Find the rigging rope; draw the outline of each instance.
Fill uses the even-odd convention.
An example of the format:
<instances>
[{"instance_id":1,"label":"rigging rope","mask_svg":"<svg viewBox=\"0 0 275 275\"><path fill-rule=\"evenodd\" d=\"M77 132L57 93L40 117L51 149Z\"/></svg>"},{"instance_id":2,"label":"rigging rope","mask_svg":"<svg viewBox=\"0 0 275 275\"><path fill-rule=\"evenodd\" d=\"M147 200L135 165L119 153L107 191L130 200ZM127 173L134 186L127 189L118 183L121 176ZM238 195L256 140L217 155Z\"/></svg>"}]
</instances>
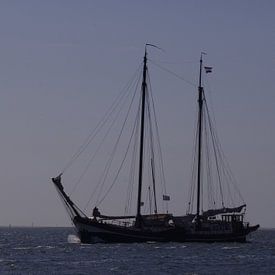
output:
<instances>
[{"instance_id":1,"label":"rigging rope","mask_svg":"<svg viewBox=\"0 0 275 275\"><path fill-rule=\"evenodd\" d=\"M136 125L134 125L131 135L130 140L127 147L125 154L120 166L114 179L113 182L106 192L104 196L102 198L97 204L99 206L104 200L109 193L116 182L117 179L119 175L127 156L130 146L135 130ZM123 127L124 129L124 126Z\"/></svg>"},{"instance_id":2,"label":"rigging rope","mask_svg":"<svg viewBox=\"0 0 275 275\"><path fill-rule=\"evenodd\" d=\"M212 195L213 195L211 191L212 191L212 175L211 170L212 172L211 166L210 153L209 136L208 138L207 125L206 117L207 116L203 115L203 127L205 139L204 140L205 144L205 148L206 166L206 173L207 185L208 193L207 191L208 199L208 209L211 209L212 205L210 204L212 200Z\"/></svg>"},{"instance_id":3,"label":"rigging rope","mask_svg":"<svg viewBox=\"0 0 275 275\"><path fill-rule=\"evenodd\" d=\"M227 174L228 176L230 181L233 185L242 201L243 202L244 202L243 198L239 190L231 176L232 173L228 164L225 163L226 159L222 149L217 135L213 129L212 122L211 123L208 107L207 110L207 114L209 118L210 128L212 131L211 135L213 136L213 142L215 143L215 147L218 149L217 152L219 156L219 161L223 171L224 176L225 178ZM229 182L226 182L227 184L228 191L231 201L233 204L234 207L234 202L231 191L229 186ZM207 108L207 105L206 106Z\"/></svg>"},{"instance_id":4,"label":"rigging rope","mask_svg":"<svg viewBox=\"0 0 275 275\"><path fill-rule=\"evenodd\" d=\"M85 150L87 147L92 141L100 130L105 124L106 122L112 114L119 104L121 100L125 95L132 83L136 76L140 70L140 69L142 65L141 63L133 76L125 86L115 99L111 105L107 110L102 119L98 122L96 126L90 133L79 148L64 167L61 171L63 171L60 173L64 174L72 165L79 157Z\"/></svg>"},{"instance_id":5,"label":"rigging rope","mask_svg":"<svg viewBox=\"0 0 275 275\"><path fill-rule=\"evenodd\" d=\"M104 171L104 175L102 179L101 187L99 193L99 194L96 205L98 205L99 199L99 198L101 195L103 188L104 185L106 181L108 173L112 164L113 159L119 143L121 137L127 121L129 116L130 111L136 95L138 84L138 82L133 96L129 107L126 114L126 117L121 128L120 132L109 160L106 165ZM132 135L130 139L131 141L132 137ZM107 194L103 197L105 198ZM128 147L127 150L128 152ZM124 162L125 158L123 161ZM113 186L114 182L112 185ZM102 201L104 200L99 200ZM126 155L125 156L126 158Z\"/></svg>"},{"instance_id":6,"label":"rigging rope","mask_svg":"<svg viewBox=\"0 0 275 275\"><path fill-rule=\"evenodd\" d=\"M187 80L181 76L180 76L174 72L160 65L154 61L150 59L148 59L152 64L165 71L169 73L179 79L182 80L190 85L194 87L196 87L196 85L190 81Z\"/></svg>"},{"instance_id":7,"label":"rigging rope","mask_svg":"<svg viewBox=\"0 0 275 275\"><path fill-rule=\"evenodd\" d=\"M156 131L156 137L157 149L159 157L160 162L159 163L160 170L161 176L161 185L163 189L163 195L165 195L167 194L166 185L166 180L164 170L164 166L163 155L161 147L159 130L159 126L158 125L154 98L151 83L150 76L148 73L148 79L150 90L150 96L152 104L153 115L155 131ZM165 209L168 214L168 201L165 201ZM164 201L162 199L162 201L164 205Z\"/></svg>"},{"instance_id":8,"label":"rigging rope","mask_svg":"<svg viewBox=\"0 0 275 275\"><path fill-rule=\"evenodd\" d=\"M213 189L214 183L213 173L212 160L215 167L215 173L217 185L217 192L221 198L222 207L225 207L225 204L236 206L232 194L232 185L242 202L244 203L244 200L237 186L236 181L223 151L214 126L215 122L215 116L214 121L212 120L206 99L204 88L203 90L203 100L204 102L202 111L203 113L203 132L202 130L203 138L203 149L201 153L205 155L201 157L202 163L206 163L205 167L201 167L202 174L201 183L201 190L203 190L203 185L202 180L206 177L207 186L208 188L208 208L212 207L216 209L216 197L214 193L216 190ZM187 213L192 213L195 196L195 192L197 177L196 173L197 165L197 160L198 130L198 120L197 125L193 154L193 160L191 178L191 184L189 192L189 199ZM201 196L202 203L200 207L203 207L203 200L204 196ZM224 183L226 186L222 187ZM227 196L225 198L225 192Z\"/></svg>"},{"instance_id":9,"label":"rigging rope","mask_svg":"<svg viewBox=\"0 0 275 275\"><path fill-rule=\"evenodd\" d=\"M211 125L211 129L213 129L213 132L216 146L218 149L217 151L219 155L219 161L224 177L226 180L228 192L233 208L235 205L235 203L232 196L232 191L231 191L229 183L230 183L234 186L233 187L238 194L239 198L243 204L244 203L245 203L241 193L237 185L237 182L230 168L230 166L225 155L218 137L216 130L216 122L215 118L214 111L211 94L212 92L208 78L206 78L206 83L209 91L210 101L210 107L212 111L212 118L210 115L210 111L208 106L209 106L207 102L205 107L207 112L208 118L208 120Z\"/></svg>"},{"instance_id":10,"label":"rigging rope","mask_svg":"<svg viewBox=\"0 0 275 275\"><path fill-rule=\"evenodd\" d=\"M115 182L115 180L104 196L100 201L99 198L100 197L103 190L103 187L106 181L107 176L111 166L113 159L119 143L121 137L127 121L129 116L130 111L135 98L139 81L137 81L133 96L132 98L126 114L126 118L125 118L118 137L110 157L107 163L106 164L102 175L101 178L95 188L87 203L86 204L85 208L86 210L91 201L98 187L100 186L100 189L96 203L97 206L103 201L113 186ZM121 169L122 165L121 166L117 175L115 178L116 179ZM122 163L123 164L125 159L124 159ZM128 153L128 149L127 147L127 151Z\"/></svg>"},{"instance_id":11,"label":"rigging rope","mask_svg":"<svg viewBox=\"0 0 275 275\"><path fill-rule=\"evenodd\" d=\"M140 98L138 107L138 111L136 116L135 123L136 127L135 128L133 152L132 156L130 169L129 174L129 183L127 188L127 192L125 208L125 215L127 215L131 213L132 200L133 188L135 180L135 166L137 162L137 158L138 154L137 152L138 148L139 128L139 124L138 123L140 115L141 109L141 98Z\"/></svg>"},{"instance_id":12,"label":"rigging rope","mask_svg":"<svg viewBox=\"0 0 275 275\"><path fill-rule=\"evenodd\" d=\"M116 121L123 109L121 107L113 119L110 125L105 134L101 140L94 153L91 157L83 171L79 178L75 184L73 189L70 194L70 195L74 192L76 188L79 184L88 170L96 156L99 151L104 143L104 142L111 130L115 124ZM123 100L121 104L123 107L127 100L130 95L130 93L128 93ZM140 80L137 80L137 84L138 82ZM119 106L118 104L117 106Z\"/></svg>"},{"instance_id":13,"label":"rigging rope","mask_svg":"<svg viewBox=\"0 0 275 275\"><path fill-rule=\"evenodd\" d=\"M197 116L197 121L193 136L194 136L194 139L192 151L193 161L192 159L191 180L189 192L189 200L188 205L187 214L191 214L193 211L194 203L194 199L196 184L196 180L197 162L198 146L198 142L199 124L199 119Z\"/></svg>"}]
</instances>

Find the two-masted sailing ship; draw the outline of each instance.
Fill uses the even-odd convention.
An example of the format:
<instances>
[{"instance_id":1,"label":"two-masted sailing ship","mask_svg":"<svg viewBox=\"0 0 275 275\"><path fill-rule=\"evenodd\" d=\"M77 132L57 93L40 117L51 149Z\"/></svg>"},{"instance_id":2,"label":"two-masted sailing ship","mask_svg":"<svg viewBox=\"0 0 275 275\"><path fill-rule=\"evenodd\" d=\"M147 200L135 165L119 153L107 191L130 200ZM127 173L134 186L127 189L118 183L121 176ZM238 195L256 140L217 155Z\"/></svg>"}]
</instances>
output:
<instances>
[{"instance_id":1,"label":"two-masted sailing ship","mask_svg":"<svg viewBox=\"0 0 275 275\"><path fill-rule=\"evenodd\" d=\"M232 192L238 190L234 182L231 188L229 182L234 180L229 168L222 150L210 116L205 93L202 83L202 75L205 69L206 73L210 72L212 67L203 67L202 54L200 60L198 95L198 112L192 173L192 183L190 189L190 198L187 212L180 217L168 212L158 212L156 185L159 174L163 174L163 161L160 159L160 172L157 172L156 161L157 154L161 158L162 153L155 154L156 147L161 152L158 137L157 124L153 122L155 115L153 98L150 94L150 79L148 75L148 61L146 48L153 45L147 44L145 48L145 54L143 59L141 89L138 108L131 138L135 142L133 151L136 157L132 158L134 164L130 165L132 171L135 167L136 175L131 177L137 190L136 201L136 213L129 214L126 210L124 215L115 216L103 215L99 209L99 205L93 204L93 210L90 216L77 205L65 191L61 179L63 172L52 180L71 218L81 242L88 243L107 242L105 243L118 242L127 243L152 241L165 242L246 242L246 236L251 232L256 230L260 225L250 226L244 219L246 206L245 202L235 205L232 199ZM145 214L144 199L146 191L148 195L149 210ZM166 204L170 197L166 192L164 187L161 198ZM148 189L144 187L145 169L150 170L147 183ZM203 195L207 188L208 193L207 208ZM125 162L125 157L115 176L116 178ZM226 190L229 191L229 201L225 200ZM85 145L76 156L84 152ZM112 188L113 184L111 184L108 191ZM227 186L223 187L224 181Z\"/></svg>"}]
</instances>

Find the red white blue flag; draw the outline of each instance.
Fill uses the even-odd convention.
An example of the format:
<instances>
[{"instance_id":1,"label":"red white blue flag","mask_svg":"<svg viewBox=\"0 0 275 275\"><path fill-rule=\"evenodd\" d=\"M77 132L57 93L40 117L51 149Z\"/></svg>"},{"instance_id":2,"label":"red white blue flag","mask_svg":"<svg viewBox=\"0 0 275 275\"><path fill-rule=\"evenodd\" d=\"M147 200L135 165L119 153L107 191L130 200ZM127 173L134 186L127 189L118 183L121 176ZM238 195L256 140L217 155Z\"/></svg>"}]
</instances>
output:
<instances>
[{"instance_id":1,"label":"red white blue flag","mask_svg":"<svg viewBox=\"0 0 275 275\"><path fill-rule=\"evenodd\" d=\"M211 73L212 71L212 67L206 67L205 65L204 69L205 67L205 72L207 73Z\"/></svg>"},{"instance_id":2,"label":"red white blue flag","mask_svg":"<svg viewBox=\"0 0 275 275\"><path fill-rule=\"evenodd\" d=\"M166 195L163 195L163 200L166 201L170 201L170 196Z\"/></svg>"}]
</instances>

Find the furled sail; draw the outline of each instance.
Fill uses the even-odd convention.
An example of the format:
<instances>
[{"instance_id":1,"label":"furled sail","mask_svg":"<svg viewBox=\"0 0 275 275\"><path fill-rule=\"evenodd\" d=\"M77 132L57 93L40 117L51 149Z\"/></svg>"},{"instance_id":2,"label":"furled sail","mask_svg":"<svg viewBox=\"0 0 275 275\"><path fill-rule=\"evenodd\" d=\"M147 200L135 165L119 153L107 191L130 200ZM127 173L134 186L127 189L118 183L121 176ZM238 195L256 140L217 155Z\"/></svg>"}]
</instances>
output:
<instances>
[{"instance_id":1,"label":"furled sail","mask_svg":"<svg viewBox=\"0 0 275 275\"><path fill-rule=\"evenodd\" d=\"M246 204L244 204L238 207L230 208L223 207L225 208L215 209L210 209L202 213L204 214L201 214L205 217L207 217L214 216L219 214L234 213L239 213L243 210L242 209L246 207Z\"/></svg>"}]
</instances>

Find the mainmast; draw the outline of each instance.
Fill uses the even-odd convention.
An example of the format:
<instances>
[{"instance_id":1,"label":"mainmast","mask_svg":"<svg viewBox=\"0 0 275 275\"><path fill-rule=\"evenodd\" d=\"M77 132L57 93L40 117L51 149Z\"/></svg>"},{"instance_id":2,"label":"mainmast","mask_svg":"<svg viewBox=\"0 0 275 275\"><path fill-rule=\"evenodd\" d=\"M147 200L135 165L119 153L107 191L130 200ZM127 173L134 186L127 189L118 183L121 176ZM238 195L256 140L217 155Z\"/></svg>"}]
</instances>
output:
<instances>
[{"instance_id":1,"label":"mainmast","mask_svg":"<svg viewBox=\"0 0 275 275\"><path fill-rule=\"evenodd\" d=\"M196 215L197 219L197 222L199 222L200 208L200 197L201 177L201 155L202 135L202 118L203 98L203 89L201 81L202 77L202 52L200 59L200 69L199 78L198 97L199 112L198 115L198 157L197 184L197 211Z\"/></svg>"},{"instance_id":2,"label":"mainmast","mask_svg":"<svg viewBox=\"0 0 275 275\"><path fill-rule=\"evenodd\" d=\"M144 125L145 107L145 103L147 87L146 81L147 67L147 53L146 48L145 46L145 51L143 65L143 73L142 88L142 92L141 113L141 122L140 139L140 143L139 164L139 169L138 188L138 192L137 209L136 222L135 226L140 227L142 222L141 219L141 201L142 187L143 167L143 154L144 150L143 146L144 140Z\"/></svg>"}]
</instances>

